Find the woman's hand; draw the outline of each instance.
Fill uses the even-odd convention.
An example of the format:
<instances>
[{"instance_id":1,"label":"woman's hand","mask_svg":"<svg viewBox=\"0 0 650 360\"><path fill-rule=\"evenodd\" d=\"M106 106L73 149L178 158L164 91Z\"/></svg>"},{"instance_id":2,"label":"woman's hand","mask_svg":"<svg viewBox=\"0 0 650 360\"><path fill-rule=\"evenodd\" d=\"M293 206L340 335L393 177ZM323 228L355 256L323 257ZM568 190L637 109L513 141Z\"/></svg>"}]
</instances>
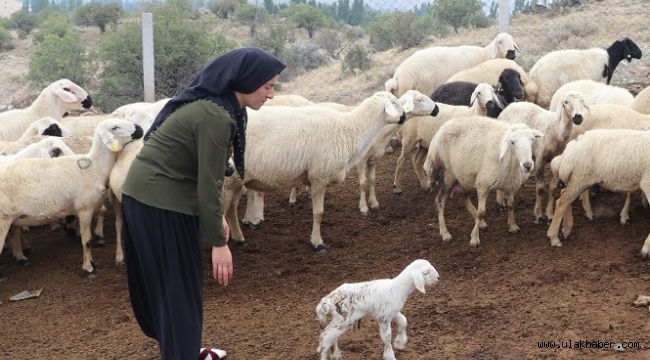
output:
<instances>
[{"instance_id":1,"label":"woman's hand","mask_svg":"<svg viewBox=\"0 0 650 360\"><path fill-rule=\"evenodd\" d=\"M222 221L225 239L226 239L226 245L219 247L213 247L212 250L213 277L221 284L225 286L230 282L233 272L232 256L229 248L227 244L230 236L230 229L225 217L224 216Z\"/></svg>"}]
</instances>

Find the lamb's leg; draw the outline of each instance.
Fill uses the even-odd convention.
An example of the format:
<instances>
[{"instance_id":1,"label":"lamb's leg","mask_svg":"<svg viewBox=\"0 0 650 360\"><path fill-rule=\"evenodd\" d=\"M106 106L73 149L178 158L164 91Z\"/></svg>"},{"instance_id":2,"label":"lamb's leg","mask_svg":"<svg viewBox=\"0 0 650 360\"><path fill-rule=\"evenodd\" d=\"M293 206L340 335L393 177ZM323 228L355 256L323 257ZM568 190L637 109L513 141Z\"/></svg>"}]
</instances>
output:
<instances>
[{"instance_id":1,"label":"lamb's leg","mask_svg":"<svg viewBox=\"0 0 650 360\"><path fill-rule=\"evenodd\" d=\"M506 196L508 211L508 215L507 222L509 230L509 232L514 233L516 233L520 231L520 229L517 225L515 221L514 212L514 204L515 206L514 198L514 194L511 192L506 192Z\"/></svg>"},{"instance_id":2,"label":"lamb's leg","mask_svg":"<svg viewBox=\"0 0 650 360\"><path fill-rule=\"evenodd\" d=\"M394 343L394 348L400 350L404 350L406 346L408 339L406 331L407 325L407 319L402 313L398 313L393 319L393 320L397 326L397 334Z\"/></svg>"},{"instance_id":3,"label":"lamb's leg","mask_svg":"<svg viewBox=\"0 0 650 360\"><path fill-rule=\"evenodd\" d=\"M366 175L367 170L368 166L366 159L362 159L356 166L359 180L360 192L359 209L360 215L364 216L368 216L369 209L366 200L366 194L368 190L368 183Z\"/></svg>"},{"instance_id":4,"label":"lamb's leg","mask_svg":"<svg viewBox=\"0 0 650 360\"><path fill-rule=\"evenodd\" d=\"M496 192L496 200L497 206L500 211L507 211L507 204L505 200L504 193L502 190L497 189Z\"/></svg>"},{"instance_id":5,"label":"lamb's leg","mask_svg":"<svg viewBox=\"0 0 650 360\"><path fill-rule=\"evenodd\" d=\"M86 278L91 278L96 276L96 268L92 260L91 249L91 239L92 241L91 228L92 216L94 211L91 210L78 213L77 216L79 220L79 227L81 235L81 239L83 251L83 262L82 269Z\"/></svg>"},{"instance_id":6,"label":"lamb's leg","mask_svg":"<svg viewBox=\"0 0 650 360\"><path fill-rule=\"evenodd\" d=\"M571 207L572 203L587 187L579 187L570 183L563 189L560 196L556 202L555 211L550 225L547 234L551 242L551 246L560 246L562 245L558 237L559 230L561 223L564 218L568 208Z\"/></svg>"},{"instance_id":7,"label":"lamb's leg","mask_svg":"<svg viewBox=\"0 0 650 360\"><path fill-rule=\"evenodd\" d=\"M391 322L389 318L388 320L380 321L378 322L379 326L379 330L380 336L384 344L383 360L395 360L394 352L392 348L391 341Z\"/></svg>"},{"instance_id":8,"label":"lamb's leg","mask_svg":"<svg viewBox=\"0 0 650 360\"><path fill-rule=\"evenodd\" d=\"M550 179L549 186L548 202L547 204L545 214L548 221L552 220L553 216L555 200L555 192L557 191L558 183L559 179L553 177Z\"/></svg>"},{"instance_id":9,"label":"lamb's leg","mask_svg":"<svg viewBox=\"0 0 650 360\"><path fill-rule=\"evenodd\" d=\"M294 206L297 200L297 194L298 188L294 187L292 187L291 190L289 197L289 206Z\"/></svg>"},{"instance_id":10,"label":"lamb's leg","mask_svg":"<svg viewBox=\"0 0 650 360\"><path fill-rule=\"evenodd\" d=\"M541 224L545 223L543 216L542 207L542 199L545 188L544 177L544 173L545 163L541 162L540 164L534 164L537 169L536 174L536 196L534 208L535 224Z\"/></svg>"},{"instance_id":11,"label":"lamb's leg","mask_svg":"<svg viewBox=\"0 0 650 360\"><path fill-rule=\"evenodd\" d=\"M477 220L475 221L475 225L472 231L471 235L470 246L477 247L480 243L480 238L479 233L481 221L485 219L487 196L488 198L489 192L487 189L477 189L478 201L477 216Z\"/></svg>"},{"instance_id":12,"label":"lamb's leg","mask_svg":"<svg viewBox=\"0 0 650 360\"><path fill-rule=\"evenodd\" d=\"M399 196L402 194L401 184L401 180L408 156L410 156L415 145L410 139L403 139L403 144L399 158L398 158L394 176L393 191L395 193Z\"/></svg>"},{"instance_id":13,"label":"lamb's leg","mask_svg":"<svg viewBox=\"0 0 650 360\"><path fill-rule=\"evenodd\" d=\"M322 240L320 228L324 212L324 198L326 190L326 186L316 183L312 183L310 188L311 192L313 209L313 225L311 237L311 242L316 252L321 252L325 250L325 247Z\"/></svg>"},{"instance_id":14,"label":"lamb's leg","mask_svg":"<svg viewBox=\"0 0 650 360\"><path fill-rule=\"evenodd\" d=\"M123 248L122 241L123 215L121 202L114 196L112 196L112 200L115 217L116 244L115 262L116 266L121 266L124 262Z\"/></svg>"},{"instance_id":15,"label":"lamb's leg","mask_svg":"<svg viewBox=\"0 0 650 360\"><path fill-rule=\"evenodd\" d=\"M227 186L224 186L224 198L223 211L230 227L231 237L237 245L241 245L245 244L245 239L239 223L237 211L239 202L243 191L243 186L239 185L228 184ZM228 180L226 180L227 184Z\"/></svg>"},{"instance_id":16,"label":"lamb's leg","mask_svg":"<svg viewBox=\"0 0 650 360\"><path fill-rule=\"evenodd\" d=\"M642 247L641 254L643 258L650 258L650 233L644 242L644 243ZM641 186L642 193L645 199L650 193L650 184L646 183L642 183Z\"/></svg>"},{"instance_id":17,"label":"lamb's leg","mask_svg":"<svg viewBox=\"0 0 650 360\"><path fill-rule=\"evenodd\" d=\"M101 246L105 245L105 240L103 235L104 221L105 216L106 212L106 207L102 204L97 211L97 220L95 228L92 236L93 238L93 242L98 245Z\"/></svg>"},{"instance_id":18,"label":"lamb's leg","mask_svg":"<svg viewBox=\"0 0 650 360\"><path fill-rule=\"evenodd\" d=\"M337 339L347 331L351 327L333 320L323 331L320 336L319 347L318 345L317 352L321 355L321 360L327 360L328 353L332 348L332 359L339 359L341 358L337 343Z\"/></svg>"},{"instance_id":19,"label":"lamb's leg","mask_svg":"<svg viewBox=\"0 0 650 360\"><path fill-rule=\"evenodd\" d=\"M9 231L9 235L11 239L12 254L15 259L17 264L21 266L25 266L29 265L29 261L25 256L22 249L22 236L21 232L22 232L21 228L16 226L11 226Z\"/></svg>"},{"instance_id":20,"label":"lamb's leg","mask_svg":"<svg viewBox=\"0 0 650 360\"><path fill-rule=\"evenodd\" d=\"M633 192L627 192L626 196L626 200L623 209L621 210L620 217L620 221L621 225L625 225L628 223L629 219L629 212L632 200L632 196Z\"/></svg>"},{"instance_id":21,"label":"lamb's leg","mask_svg":"<svg viewBox=\"0 0 650 360\"><path fill-rule=\"evenodd\" d=\"M590 220L594 220L594 216L590 202L590 193L589 189L586 190L581 193L582 206L585 212L585 216Z\"/></svg>"},{"instance_id":22,"label":"lamb's leg","mask_svg":"<svg viewBox=\"0 0 650 360\"><path fill-rule=\"evenodd\" d=\"M440 234L442 238L443 242L448 242L452 240L452 236L447 229L444 214L445 205L448 198L448 192L441 188L438 193L435 199L436 206L438 214L439 228Z\"/></svg>"},{"instance_id":23,"label":"lamb's leg","mask_svg":"<svg viewBox=\"0 0 650 360\"><path fill-rule=\"evenodd\" d=\"M371 210L379 210L379 203L376 196L376 165L377 165L376 161L372 161L368 163L368 184L369 192L368 199L370 203Z\"/></svg>"},{"instance_id":24,"label":"lamb's leg","mask_svg":"<svg viewBox=\"0 0 650 360\"><path fill-rule=\"evenodd\" d=\"M0 252L1 254L3 248L4 248L6 238L10 228L13 221L13 219L0 219ZM4 282L7 278L6 274L4 274L0 269L0 282Z\"/></svg>"},{"instance_id":25,"label":"lamb's leg","mask_svg":"<svg viewBox=\"0 0 650 360\"><path fill-rule=\"evenodd\" d=\"M573 223L572 205L569 205L565 211L562 223L563 224L562 228L562 232L565 239L567 239L571 232L574 222Z\"/></svg>"},{"instance_id":26,"label":"lamb's leg","mask_svg":"<svg viewBox=\"0 0 650 360\"><path fill-rule=\"evenodd\" d=\"M264 209L266 193L264 192L257 192L256 196L255 197L255 210L256 218L261 222L265 220L264 215Z\"/></svg>"},{"instance_id":27,"label":"lamb's leg","mask_svg":"<svg viewBox=\"0 0 650 360\"><path fill-rule=\"evenodd\" d=\"M261 219L258 212L259 210L258 197L262 196L261 192L255 191L247 191L246 198L247 196L247 202L245 215L241 223L247 225L254 229L258 227L261 223Z\"/></svg>"},{"instance_id":28,"label":"lamb's leg","mask_svg":"<svg viewBox=\"0 0 650 360\"><path fill-rule=\"evenodd\" d=\"M412 160L415 171L420 183L422 190L426 191L430 191L431 187L423 168L427 156L428 150L421 147L419 147L416 152Z\"/></svg>"},{"instance_id":29,"label":"lamb's leg","mask_svg":"<svg viewBox=\"0 0 650 360\"><path fill-rule=\"evenodd\" d=\"M475 221L478 221L478 213L476 208L472 204L468 193L464 193L466 194L463 194L463 200L462 200L466 208L470 213ZM488 226L484 219L480 221L480 229L485 230Z\"/></svg>"}]
</instances>

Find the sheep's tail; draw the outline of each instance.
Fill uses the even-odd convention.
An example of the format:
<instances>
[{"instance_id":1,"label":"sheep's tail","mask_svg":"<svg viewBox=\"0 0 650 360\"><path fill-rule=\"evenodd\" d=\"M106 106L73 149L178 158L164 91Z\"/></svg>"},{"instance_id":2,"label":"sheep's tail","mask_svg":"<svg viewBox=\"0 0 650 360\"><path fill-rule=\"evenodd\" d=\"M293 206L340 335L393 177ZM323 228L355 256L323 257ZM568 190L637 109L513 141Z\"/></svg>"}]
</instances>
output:
<instances>
[{"instance_id":1,"label":"sheep's tail","mask_svg":"<svg viewBox=\"0 0 650 360\"><path fill-rule=\"evenodd\" d=\"M559 180L558 187L562 187L566 186L569 182L573 171L573 166L571 165L572 161L568 160L569 161L562 161L567 159L562 155L557 155L551 162L551 170L554 177L556 176Z\"/></svg>"},{"instance_id":2,"label":"sheep's tail","mask_svg":"<svg viewBox=\"0 0 650 360\"><path fill-rule=\"evenodd\" d=\"M326 325L328 320L328 316L331 312L333 307L331 303L330 302L328 297L324 297L319 303L316 308L316 313L321 329L324 329Z\"/></svg>"},{"instance_id":3,"label":"sheep's tail","mask_svg":"<svg viewBox=\"0 0 650 360\"><path fill-rule=\"evenodd\" d=\"M385 90L392 93L393 95L397 95L398 90L399 88L399 84L396 78L391 78L385 82Z\"/></svg>"},{"instance_id":4,"label":"sheep's tail","mask_svg":"<svg viewBox=\"0 0 650 360\"><path fill-rule=\"evenodd\" d=\"M525 89L528 101L531 102L535 103L535 99L536 100L539 93L539 87L535 80L531 79L526 86Z\"/></svg>"}]
</instances>

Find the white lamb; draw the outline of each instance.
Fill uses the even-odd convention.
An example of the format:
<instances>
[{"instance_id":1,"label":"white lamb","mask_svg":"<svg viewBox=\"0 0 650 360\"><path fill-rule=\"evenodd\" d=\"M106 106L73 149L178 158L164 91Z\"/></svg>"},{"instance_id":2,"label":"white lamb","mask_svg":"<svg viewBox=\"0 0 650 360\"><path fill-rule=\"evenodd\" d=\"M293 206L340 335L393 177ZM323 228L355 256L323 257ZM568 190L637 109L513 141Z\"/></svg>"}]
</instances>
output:
<instances>
[{"instance_id":1,"label":"white lamb","mask_svg":"<svg viewBox=\"0 0 650 360\"><path fill-rule=\"evenodd\" d=\"M293 94L288 94L284 95L275 95L273 99L268 99L265 103L265 105L278 106L304 106L313 105L313 102L299 95Z\"/></svg>"},{"instance_id":2,"label":"white lamb","mask_svg":"<svg viewBox=\"0 0 650 360\"><path fill-rule=\"evenodd\" d=\"M37 136L68 136L70 135L69 131L53 118L49 116L33 121L21 136L20 138L13 141L4 141L0 140L0 154L11 154L14 152L6 152L2 149L9 147L17 147L19 150L35 142L29 141L27 139Z\"/></svg>"},{"instance_id":3,"label":"white lamb","mask_svg":"<svg viewBox=\"0 0 650 360\"><path fill-rule=\"evenodd\" d=\"M72 150L58 137L46 137L38 142L31 144L17 152L10 155L0 155L0 165L12 162L19 159L30 158L51 158L74 154Z\"/></svg>"},{"instance_id":4,"label":"white lamb","mask_svg":"<svg viewBox=\"0 0 650 360\"><path fill-rule=\"evenodd\" d=\"M400 196L402 192L401 185L401 181L405 165L408 157L416 150L412 158L414 168L423 190L429 190L430 187L423 170L423 165L427 154L427 150L431 141L438 130L444 123L454 118L464 117L476 115L487 116L487 106L494 106L500 102L491 84L483 83L477 86L471 97L472 107L451 105L438 103L439 111L435 117L428 116L420 117L414 117L402 126L400 130L402 138L402 150L397 162L393 187L393 191Z\"/></svg>"},{"instance_id":5,"label":"white lamb","mask_svg":"<svg viewBox=\"0 0 650 360\"><path fill-rule=\"evenodd\" d=\"M90 108L92 105L92 100L85 90L67 79L62 79L54 82L44 89L34 101L27 108L21 109L14 109L0 113L0 140L5 141L14 141L20 138L25 132L32 122L47 116L60 120L66 112L83 108Z\"/></svg>"},{"instance_id":6,"label":"white lamb","mask_svg":"<svg viewBox=\"0 0 650 360\"><path fill-rule=\"evenodd\" d=\"M558 169L558 178L566 185L557 201L554 216L547 233L552 246L562 246L557 234L562 223L564 223L562 231L565 239L570 235L573 225L571 205L578 196L594 184L598 184L602 187L612 191L631 192L640 188L646 197L650 196L650 164L647 160L650 156L650 132L645 131L622 129L595 129L587 132L569 143L559 160L554 164ZM650 257L650 235L647 236L641 251L642 257Z\"/></svg>"},{"instance_id":7,"label":"white lamb","mask_svg":"<svg viewBox=\"0 0 650 360\"><path fill-rule=\"evenodd\" d=\"M395 360L395 356L391 342L391 322L397 324L397 334L395 338L394 347L399 350L404 350L408 339L406 331L407 319L401 312L408 297L415 289L424 294L427 286L438 284L439 274L429 261L422 259L418 259L409 264L399 275L392 279L384 279L355 283L346 283L331 292L320 301L316 308L316 312L322 331L317 351L320 355L320 360L326 360L331 349L333 359L341 359L341 354L336 340L363 318L369 317L377 321L379 326L380 336L384 344L383 360ZM329 316L333 317L328 325L327 323Z\"/></svg>"},{"instance_id":8,"label":"white lamb","mask_svg":"<svg viewBox=\"0 0 650 360\"><path fill-rule=\"evenodd\" d=\"M563 95L568 91L575 91L582 94L588 106L599 104L614 104L631 107L634 99L634 97L627 89L620 87L603 83L588 79L583 79L566 83L557 90L552 97L549 109L554 112L561 100Z\"/></svg>"},{"instance_id":9,"label":"white lamb","mask_svg":"<svg viewBox=\"0 0 650 360\"><path fill-rule=\"evenodd\" d=\"M126 119L139 112L143 111L148 112L153 114L154 116L158 114L171 98L165 98L160 100L153 103L145 102L138 102L124 105L116 109L111 113L111 117L114 117Z\"/></svg>"},{"instance_id":10,"label":"white lamb","mask_svg":"<svg viewBox=\"0 0 650 360\"><path fill-rule=\"evenodd\" d=\"M440 232L443 242L451 241L452 237L447 228L444 217L444 210L447 199L459 193L466 207L475 220L475 225L471 235L470 246L480 245L479 230L488 227L485 222L486 202L489 192L493 190L501 190L505 192L508 210L508 227L511 234L520 231L514 220L514 195L530 175L535 166L532 157L532 144L534 139L542 137L542 133L521 123L510 124L486 117L468 117L450 120L441 127L432 140L424 166L428 179L440 187L436 200ZM470 189L476 189L478 197L478 210L474 207L469 198Z\"/></svg>"},{"instance_id":11,"label":"white lamb","mask_svg":"<svg viewBox=\"0 0 650 360\"><path fill-rule=\"evenodd\" d=\"M90 227L93 213L103 202L110 171L115 161L116 153L120 151L125 144L134 139L141 138L143 134L142 128L128 121L119 119L109 119L99 124L96 131L92 148L88 154L74 155L50 159L24 159L0 166L0 181L3 185L0 189L0 249L11 226L38 226L47 224L54 220L70 215L78 215L84 256L82 268L87 277L95 276L96 271L90 251L91 232ZM40 184L36 188L32 184Z\"/></svg>"},{"instance_id":12,"label":"white lamb","mask_svg":"<svg viewBox=\"0 0 650 360\"><path fill-rule=\"evenodd\" d=\"M483 62L469 69L460 71L449 78L446 82L447 83L459 81L478 83L498 84L499 78L504 69L512 69L518 72L525 87L529 80L528 75L525 70L518 65L514 60L499 58L495 58Z\"/></svg>"},{"instance_id":13,"label":"white lamb","mask_svg":"<svg viewBox=\"0 0 650 360\"><path fill-rule=\"evenodd\" d=\"M502 58L515 59L515 50L520 51L510 34L500 33L485 47L465 45L461 46L435 46L417 51L401 63L397 68L392 78L386 81L385 89L398 96L402 95L408 90L413 89L429 95L438 87L459 71L471 68L489 59Z\"/></svg>"},{"instance_id":14,"label":"white lamb","mask_svg":"<svg viewBox=\"0 0 650 360\"><path fill-rule=\"evenodd\" d=\"M535 223L538 224L542 222L544 214L542 210L542 197L545 187L544 174L547 164L556 156L562 153L571 136L574 125L580 125L583 121L583 114L589 110L581 93L574 91L566 91L562 97L560 102L554 111L548 111L533 103L523 102L514 103L505 108L497 119L509 123L523 123L543 133L545 137L533 143L533 151L535 159L536 179L536 200L534 208ZM554 193L549 190L546 211L547 220L551 218L553 213ZM497 203L503 207L503 193L497 192Z\"/></svg>"},{"instance_id":15,"label":"white lamb","mask_svg":"<svg viewBox=\"0 0 650 360\"><path fill-rule=\"evenodd\" d=\"M631 106L635 111L645 114L650 114L650 85L636 95Z\"/></svg>"},{"instance_id":16,"label":"white lamb","mask_svg":"<svg viewBox=\"0 0 650 360\"><path fill-rule=\"evenodd\" d=\"M533 102L545 108L549 108L552 95L563 85L574 80L589 79L609 84L613 74L619 62L626 59L630 62L633 58L640 59L643 53L634 42L627 37L614 42L609 48L573 49L558 50L548 53L540 58L533 66L529 72L529 82L525 89L529 101Z\"/></svg>"},{"instance_id":17,"label":"white lamb","mask_svg":"<svg viewBox=\"0 0 650 360\"><path fill-rule=\"evenodd\" d=\"M255 191L266 191L309 184L313 205L313 224L311 242L317 252L324 250L320 227L323 215L324 197L327 185L342 182L350 169L360 161L370 148L374 140L385 125L399 122L403 114L403 108L395 96L387 92L379 92L366 99L358 106L346 113L317 105L301 107L270 106L249 113L247 132L247 149L245 155L246 170L243 184L247 189ZM225 213L232 228L232 237L240 242L244 241L238 222L236 209L231 209Z\"/></svg>"}]
</instances>

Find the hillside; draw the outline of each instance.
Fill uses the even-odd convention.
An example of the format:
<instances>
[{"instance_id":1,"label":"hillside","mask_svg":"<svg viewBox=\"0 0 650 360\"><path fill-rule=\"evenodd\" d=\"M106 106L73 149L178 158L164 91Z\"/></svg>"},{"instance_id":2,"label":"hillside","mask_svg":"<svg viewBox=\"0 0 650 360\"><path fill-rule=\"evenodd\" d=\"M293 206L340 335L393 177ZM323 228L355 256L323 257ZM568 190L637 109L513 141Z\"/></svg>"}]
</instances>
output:
<instances>
[{"instance_id":1,"label":"hillside","mask_svg":"<svg viewBox=\"0 0 650 360\"><path fill-rule=\"evenodd\" d=\"M0 0L0 17L8 17L14 12L20 10L22 6L22 2L17 0Z\"/></svg>"}]
</instances>

